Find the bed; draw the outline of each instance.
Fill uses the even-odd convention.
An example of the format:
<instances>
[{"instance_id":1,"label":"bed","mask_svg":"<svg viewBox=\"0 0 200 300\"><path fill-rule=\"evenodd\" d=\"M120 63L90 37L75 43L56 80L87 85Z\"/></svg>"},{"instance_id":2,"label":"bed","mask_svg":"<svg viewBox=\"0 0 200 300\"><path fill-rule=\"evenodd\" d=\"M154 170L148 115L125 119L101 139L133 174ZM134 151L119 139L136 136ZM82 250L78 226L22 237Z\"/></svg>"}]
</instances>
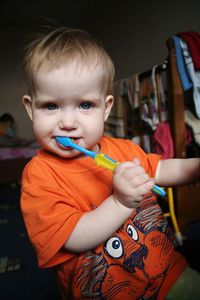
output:
<instances>
[{"instance_id":1,"label":"bed","mask_svg":"<svg viewBox=\"0 0 200 300\"><path fill-rule=\"evenodd\" d=\"M0 146L0 184L3 184L14 181L20 181L22 173L24 167L27 163L36 153L38 149L38 146L34 143L29 143L31 144L23 145L15 145L11 146L3 145Z\"/></svg>"}]
</instances>

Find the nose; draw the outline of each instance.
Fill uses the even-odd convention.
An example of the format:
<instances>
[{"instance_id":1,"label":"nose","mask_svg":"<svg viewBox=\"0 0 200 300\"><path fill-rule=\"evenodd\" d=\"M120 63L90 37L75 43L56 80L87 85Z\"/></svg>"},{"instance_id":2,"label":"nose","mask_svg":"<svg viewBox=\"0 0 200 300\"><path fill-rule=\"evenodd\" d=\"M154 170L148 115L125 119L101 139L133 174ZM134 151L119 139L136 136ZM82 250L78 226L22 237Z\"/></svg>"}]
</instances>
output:
<instances>
[{"instance_id":1,"label":"nose","mask_svg":"<svg viewBox=\"0 0 200 300\"><path fill-rule=\"evenodd\" d=\"M77 127L77 123L75 115L73 112L66 112L68 113L63 113L60 120L59 125L59 126L61 129L70 131L76 129Z\"/></svg>"}]
</instances>

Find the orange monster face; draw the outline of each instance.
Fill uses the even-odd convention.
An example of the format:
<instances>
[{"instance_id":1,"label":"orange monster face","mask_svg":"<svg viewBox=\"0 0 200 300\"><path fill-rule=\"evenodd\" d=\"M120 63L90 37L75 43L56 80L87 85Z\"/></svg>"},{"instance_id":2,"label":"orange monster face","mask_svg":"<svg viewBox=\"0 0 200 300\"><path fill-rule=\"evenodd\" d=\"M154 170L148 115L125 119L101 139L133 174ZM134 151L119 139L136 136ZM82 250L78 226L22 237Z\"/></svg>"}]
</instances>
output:
<instances>
[{"instance_id":1,"label":"orange monster face","mask_svg":"<svg viewBox=\"0 0 200 300\"><path fill-rule=\"evenodd\" d=\"M106 242L95 249L83 255L79 261L79 265L78 270L74 277L74 291L77 296L75 299L85 299L89 296L93 299L115 300L128 299L138 299L142 297L149 299L156 296L163 280L164 275L168 267L173 249L173 240L172 235L158 205L154 201L153 205L148 199L144 208L140 206L133 216L126 221L122 227L109 238Z\"/></svg>"}]
</instances>

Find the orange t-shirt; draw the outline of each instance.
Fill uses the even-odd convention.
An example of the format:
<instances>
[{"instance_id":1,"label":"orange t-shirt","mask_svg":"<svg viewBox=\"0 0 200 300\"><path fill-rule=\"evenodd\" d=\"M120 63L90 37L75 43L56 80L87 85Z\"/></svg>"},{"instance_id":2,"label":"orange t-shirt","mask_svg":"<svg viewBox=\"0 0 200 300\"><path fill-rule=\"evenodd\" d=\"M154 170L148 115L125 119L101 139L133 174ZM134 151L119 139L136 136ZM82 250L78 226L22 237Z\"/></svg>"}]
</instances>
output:
<instances>
[{"instance_id":1,"label":"orange t-shirt","mask_svg":"<svg viewBox=\"0 0 200 300\"><path fill-rule=\"evenodd\" d=\"M182 256L174 251L174 236L157 202L156 197L153 193L148 193L131 217L104 243L89 251L80 254L67 252L61 249L82 215L86 212L93 210L103 202L112 192L112 171L96 166L95 161L88 157L83 157L75 159L62 159L41 149L36 156L26 166L23 173L21 203L22 211L29 236L37 253L39 267L56 267L62 293L63 299L138 299L143 297L147 299L153 298L162 299L176 280L187 264ZM101 152L120 162L129 161L136 157L140 159L142 165L151 177L155 176L157 165L161 157L157 155L144 153L140 147L127 140L103 137L100 142ZM101 230L101 223L98 228Z\"/></svg>"}]
</instances>

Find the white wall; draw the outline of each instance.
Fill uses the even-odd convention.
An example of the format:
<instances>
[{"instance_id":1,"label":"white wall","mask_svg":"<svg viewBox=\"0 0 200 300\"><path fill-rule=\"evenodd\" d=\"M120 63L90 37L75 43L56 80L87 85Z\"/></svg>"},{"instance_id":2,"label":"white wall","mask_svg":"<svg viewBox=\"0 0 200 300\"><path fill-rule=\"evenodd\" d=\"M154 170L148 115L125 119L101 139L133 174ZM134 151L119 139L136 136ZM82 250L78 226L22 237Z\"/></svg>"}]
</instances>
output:
<instances>
[{"instance_id":1,"label":"white wall","mask_svg":"<svg viewBox=\"0 0 200 300\"><path fill-rule=\"evenodd\" d=\"M147 1L134 1L128 0L120 1L93 1L93 5L89 12L81 20L81 26L89 31L95 36L101 40L113 59L116 67L116 79L127 77L134 73L146 71L156 64L161 64L165 59L167 55L167 51L166 42L167 38L179 32L193 30L200 33L200 19L199 15L200 9L200 1L191 0L191 1L182 0L166 1L151 0ZM18 135L24 138L28 138L32 137L31 123L29 121L21 104L21 98L24 92L24 87L22 79L19 72L20 58L24 44L24 33L29 30L25 26L21 27L7 26L0 28L0 37L1 41L0 54L0 114L4 112L11 112L15 118L18 130ZM81 27L78 23L72 25ZM64 25L69 25L66 20ZM76 14L76 11L70 13Z\"/></svg>"}]
</instances>

